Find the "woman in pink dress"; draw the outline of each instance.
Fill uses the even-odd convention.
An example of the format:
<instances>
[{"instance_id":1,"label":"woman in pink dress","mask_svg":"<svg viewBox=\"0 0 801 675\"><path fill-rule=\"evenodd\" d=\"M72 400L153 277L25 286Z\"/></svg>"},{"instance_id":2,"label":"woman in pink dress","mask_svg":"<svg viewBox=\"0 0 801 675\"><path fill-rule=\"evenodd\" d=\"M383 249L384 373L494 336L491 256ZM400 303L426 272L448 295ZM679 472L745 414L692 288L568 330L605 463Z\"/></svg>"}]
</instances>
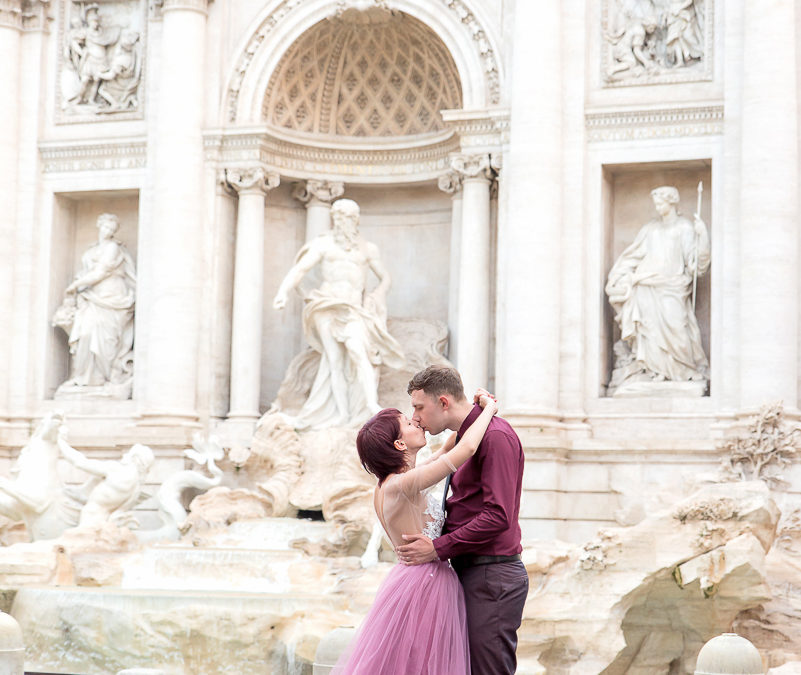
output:
<instances>
[{"instance_id":1,"label":"woman in pink dress","mask_svg":"<svg viewBox=\"0 0 801 675\"><path fill-rule=\"evenodd\" d=\"M415 566L395 565L379 589L373 605L357 634L332 671L333 675L470 675L465 608L462 588L455 572L447 562L439 560ZM396 409L384 409L362 426L357 438L357 447L363 467L378 478L374 499L376 513L390 541L396 546L403 543L402 534L422 533L433 539L440 535L444 519L440 502L431 492L431 488L465 462L475 453L492 417L497 411L497 404L487 392L480 390L477 394L483 412L454 447L451 440L425 463L416 463L416 454L426 443L424 431Z\"/></svg>"}]
</instances>

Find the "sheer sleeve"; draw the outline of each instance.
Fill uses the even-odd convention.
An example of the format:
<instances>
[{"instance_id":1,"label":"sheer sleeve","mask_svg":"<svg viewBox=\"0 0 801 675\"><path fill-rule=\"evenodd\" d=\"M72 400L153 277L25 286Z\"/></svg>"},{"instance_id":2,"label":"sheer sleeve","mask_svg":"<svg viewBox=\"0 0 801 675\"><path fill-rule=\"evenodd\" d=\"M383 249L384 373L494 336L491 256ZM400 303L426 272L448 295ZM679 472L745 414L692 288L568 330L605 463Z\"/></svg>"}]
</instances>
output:
<instances>
[{"instance_id":1,"label":"sheer sleeve","mask_svg":"<svg viewBox=\"0 0 801 675\"><path fill-rule=\"evenodd\" d=\"M399 482L404 493L410 498L425 489L438 483L449 474L457 470L446 456L444 455L433 461L414 468L399 476Z\"/></svg>"}]
</instances>

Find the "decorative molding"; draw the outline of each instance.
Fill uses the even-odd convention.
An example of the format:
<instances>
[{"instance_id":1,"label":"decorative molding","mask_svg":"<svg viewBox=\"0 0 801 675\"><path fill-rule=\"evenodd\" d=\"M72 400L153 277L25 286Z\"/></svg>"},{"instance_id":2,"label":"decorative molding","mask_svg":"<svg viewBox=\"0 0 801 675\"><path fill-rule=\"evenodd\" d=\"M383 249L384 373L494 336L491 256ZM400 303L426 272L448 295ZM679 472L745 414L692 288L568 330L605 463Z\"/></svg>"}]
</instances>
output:
<instances>
[{"instance_id":1,"label":"decorative molding","mask_svg":"<svg viewBox=\"0 0 801 675\"><path fill-rule=\"evenodd\" d=\"M0 0L0 27L5 27L15 29L21 31L23 26L22 15L22 0Z\"/></svg>"},{"instance_id":2,"label":"decorative molding","mask_svg":"<svg viewBox=\"0 0 801 675\"><path fill-rule=\"evenodd\" d=\"M317 180L311 179L304 182L299 182L294 185L291 196L307 206L313 199L317 201L329 204L344 194L344 183L340 181Z\"/></svg>"},{"instance_id":3,"label":"decorative molding","mask_svg":"<svg viewBox=\"0 0 801 675\"><path fill-rule=\"evenodd\" d=\"M283 176L296 179L343 180L359 178L359 182L374 183L433 180L449 168L449 155L458 149L458 140L451 132L424 143L384 143L382 148L378 142L362 148L354 145L335 145L336 141L331 137L315 139L307 144L293 138L283 138L270 127L243 131L218 131L204 135L205 159L223 166L257 164L278 172Z\"/></svg>"},{"instance_id":4,"label":"decorative molding","mask_svg":"<svg viewBox=\"0 0 801 675\"><path fill-rule=\"evenodd\" d=\"M463 175L457 171L451 170L439 176L438 181L438 188L442 191L452 195L458 194L461 190L463 186Z\"/></svg>"},{"instance_id":5,"label":"decorative molding","mask_svg":"<svg viewBox=\"0 0 801 675\"><path fill-rule=\"evenodd\" d=\"M283 0L276 7L260 24L237 59L234 74L229 85L226 98L228 119L231 123L236 121L239 95L244 78L255 55L264 41L292 10L302 4L304 0ZM460 22L469 32L483 66L487 99L490 105L498 105L501 99L500 80L500 72L497 58L485 31L477 19L462 0L442 0L446 6L456 14ZM376 0L378 5L384 5ZM389 9L391 3L386 3Z\"/></svg>"},{"instance_id":6,"label":"decorative molding","mask_svg":"<svg viewBox=\"0 0 801 675\"><path fill-rule=\"evenodd\" d=\"M498 105L501 99L500 82L500 73L496 56L483 28L476 18L462 0L443 0L446 6L456 13L459 19L469 30L484 67L488 101L490 105Z\"/></svg>"},{"instance_id":7,"label":"decorative molding","mask_svg":"<svg viewBox=\"0 0 801 675\"><path fill-rule=\"evenodd\" d=\"M137 138L113 142L76 144L78 143L44 142L39 144L39 150L42 160L44 173L58 173L128 169L141 169L147 165L147 145L145 140Z\"/></svg>"},{"instance_id":8,"label":"decorative molding","mask_svg":"<svg viewBox=\"0 0 801 675\"><path fill-rule=\"evenodd\" d=\"M278 173L274 172L269 172L265 168L257 166L251 166L247 167L225 168L225 180L239 194L256 192L265 193L277 187L280 183L280 177Z\"/></svg>"},{"instance_id":9,"label":"decorative molding","mask_svg":"<svg viewBox=\"0 0 801 675\"><path fill-rule=\"evenodd\" d=\"M236 121L238 100L240 90L243 79L254 56L257 52L261 44L289 12L302 3L304 0L283 0L263 21L248 42L245 48L238 58L234 76L229 86L227 94L228 108L228 117L230 122Z\"/></svg>"},{"instance_id":10,"label":"decorative molding","mask_svg":"<svg viewBox=\"0 0 801 675\"><path fill-rule=\"evenodd\" d=\"M589 142L619 141L676 137L687 137L723 134L724 110L723 105L706 105L708 106L625 111L595 112L585 114L585 121Z\"/></svg>"},{"instance_id":11,"label":"decorative molding","mask_svg":"<svg viewBox=\"0 0 801 675\"><path fill-rule=\"evenodd\" d=\"M463 108L462 91L457 67L443 42L431 28L414 17L397 12L374 11L363 13L353 11L318 23L306 31L289 46L272 74L262 101L262 121L272 126L297 132L327 134L348 137L386 137L435 133L445 128L439 110Z\"/></svg>"},{"instance_id":12,"label":"decorative molding","mask_svg":"<svg viewBox=\"0 0 801 675\"><path fill-rule=\"evenodd\" d=\"M35 31L40 30L45 31L49 29L49 23L52 19L49 10L51 6L49 0L22 0L22 26L24 31Z\"/></svg>"},{"instance_id":13,"label":"decorative molding","mask_svg":"<svg viewBox=\"0 0 801 675\"><path fill-rule=\"evenodd\" d=\"M338 0L335 15L340 18L346 11L351 10L363 11L376 8L382 10L389 11L388 0Z\"/></svg>"},{"instance_id":14,"label":"decorative molding","mask_svg":"<svg viewBox=\"0 0 801 675\"><path fill-rule=\"evenodd\" d=\"M509 143L510 125L510 114L508 109L504 108L469 110L445 110L440 112L448 128L452 129L459 137L462 151L466 152L492 150L498 150Z\"/></svg>"},{"instance_id":15,"label":"decorative molding","mask_svg":"<svg viewBox=\"0 0 801 675\"><path fill-rule=\"evenodd\" d=\"M713 80L714 47L714 0L694 0L688 4L692 8L682 7L674 18L675 23L695 24L702 36L703 47L700 56L690 59L691 63L672 63L665 53L665 42L670 29L668 16L674 3L667 0L659 0L649 4L653 11L648 15L645 3L640 6L629 3L629 17L619 10L610 10L610 4L618 3L622 0L603 0L601 16L601 53L600 64L603 87L613 87L664 84L698 81ZM626 24L624 28L620 27L621 18Z\"/></svg>"},{"instance_id":16,"label":"decorative molding","mask_svg":"<svg viewBox=\"0 0 801 675\"><path fill-rule=\"evenodd\" d=\"M490 155L486 153L475 153L471 154L459 153L455 153L450 158L450 168L465 179L484 178L482 179L493 180L494 172L490 165Z\"/></svg>"},{"instance_id":17,"label":"decorative molding","mask_svg":"<svg viewBox=\"0 0 801 675\"><path fill-rule=\"evenodd\" d=\"M208 5L211 0L161 0L159 4L162 13L176 10L195 11L206 15L208 12Z\"/></svg>"}]
</instances>

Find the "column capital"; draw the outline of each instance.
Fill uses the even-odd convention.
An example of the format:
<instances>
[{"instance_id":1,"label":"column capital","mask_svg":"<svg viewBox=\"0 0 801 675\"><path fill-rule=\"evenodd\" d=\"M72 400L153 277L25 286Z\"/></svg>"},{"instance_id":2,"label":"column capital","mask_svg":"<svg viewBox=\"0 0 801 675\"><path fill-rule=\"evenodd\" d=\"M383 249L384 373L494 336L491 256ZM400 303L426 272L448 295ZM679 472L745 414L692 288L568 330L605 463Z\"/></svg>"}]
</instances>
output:
<instances>
[{"instance_id":1,"label":"column capital","mask_svg":"<svg viewBox=\"0 0 801 675\"><path fill-rule=\"evenodd\" d=\"M491 157L489 153L477 153L473 154L459 153L450 156L450 168L455 172L461 176L463 180L476 179L492 180L494 172L490 162Z\"/></svg>"},{"instance_id":2,"label":"column capital","mask_svg":"<svg viewBox=\"0 0 801 675\"><path fill-rule=\"evenodd\" d=\"M154 0L151 4L151 10L160 11L162 14L171 11L179 10L200 12L205 15L208 13L208 6L212 0Z\"/></svg>"},{"instance_id":3,"label":"column capital","mask_svg":"<svg viewBox=\"0 0 801 675\"><path fill-rule=\"evenodd\" d=\"M314 200L328 204L340 197L344 194L344 183L342 182L310 179L304 182L299 182L294 185L291 196L301 202L308 207Z\"/></svg>"},{"instance_id":4,"label":"column capital","mask_svg":"<svg viewBox=\"0 0 801 675\"><path fill-rule=\"evenodd\" d=\"M463 184L463 175L456 171L449 171L439 176L438 181L438 188L442 191L455 196L457 194L461 191Z\"/></svg>"},{"instance_id":5,"label":"column capital","mask_svg":"<svg viewBox=\"0 0 801 675\"><path fill-rule=\"evenodd\" d=\"M0 27L16 29L21 31L23 26L22 19L22 0L0 0Z\"/></svg>"},{"instance_id":6,"label":"column capital","mask_svg":"<svg viewBox=\"0 0 801 675\"><path fill-rule=\"evenodd\" d=\"M225 180L238 194L260 192L265 194L269 191L277 187L280 183L280 178L279 174L272 172L268 172L261 167L243 167L239 168L225 168Z\"/></svg>"}]
</instances>

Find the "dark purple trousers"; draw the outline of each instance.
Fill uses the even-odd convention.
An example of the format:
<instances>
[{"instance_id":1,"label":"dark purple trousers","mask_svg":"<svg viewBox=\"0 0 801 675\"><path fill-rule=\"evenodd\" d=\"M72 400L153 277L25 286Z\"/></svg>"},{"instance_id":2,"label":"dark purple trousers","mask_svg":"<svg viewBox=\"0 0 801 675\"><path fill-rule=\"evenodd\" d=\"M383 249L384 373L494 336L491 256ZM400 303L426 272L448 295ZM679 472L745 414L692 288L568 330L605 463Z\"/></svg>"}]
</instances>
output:
<instances>
[{"instance_id":1,"label":"dark purple trousers","mask_svg":"<svg viewBox=\"0 0 801 675\"><path fill-rule=\"evenodd\" d=\"M513 675L516 670L517 630L520 626L529 585L527 573L521 560L463 568L457 572L465 594L471 666L471 675Z\"/></svg>"}]
</instances>

